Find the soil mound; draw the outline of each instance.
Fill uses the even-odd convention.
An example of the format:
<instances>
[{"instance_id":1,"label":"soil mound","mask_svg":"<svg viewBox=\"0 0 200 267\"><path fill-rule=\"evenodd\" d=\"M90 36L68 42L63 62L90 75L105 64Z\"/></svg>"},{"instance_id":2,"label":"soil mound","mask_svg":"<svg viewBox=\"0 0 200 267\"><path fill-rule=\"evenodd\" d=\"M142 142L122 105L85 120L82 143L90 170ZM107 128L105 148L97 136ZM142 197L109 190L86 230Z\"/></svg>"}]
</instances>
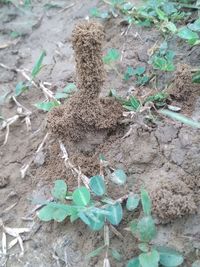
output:
<instances>
[{"instance_id":1,"label":"soil mound","mask_svg":"<svg viewBox=\"0 0 200 267\"><path fill-rule=\"evenodd\" d=\"M194 106L197 99L197 96L200 96L200 85L198 84L192 83L192 79L191 66L184 64L183 65L179 64L176 72L174 82L169 92L172 98L175 102L178 102L178 105L181 105L182 109L186 114L191 115Z\"/></svg>"},{"instance_id":2,"label":"soil mound","mask_svg":"<svg viewBox=\"0 0 200 267\"><path fill-rule=\"evenodd\" d=\"M153 212L157 217L161 223L165 224L185 215L195 214L197 208L193 197L193 193L184 182L178 180L174 181L168 180L162 180L154 187L150 194L151 196L153 208Z\"/></svg>"},{"instance_id":3,"label":"soil mound","mask_svg":"<svg viewBox=\"0 0 200 267\"><path fill-rule=\"evenodd\" d=\"M108 97L106 98L99 98L99 94L104 81L104 77L105 75L102 58L102 45L104 34L102 26L100 24L92 22L84 22L76 26L73 32L72 37L73 48L75 52L77 84L79 91L72 96L63 106L54 109L50 114L48 118L48 125L52 132L62 138L75 142L83 140L87 143L95 142L96 136L100 133L102 137L101 140L97 140L97 144L102 143L110 132L118 126L119 121L122 116L122 107L116 100Z\"/></svg>"}]
</instances>

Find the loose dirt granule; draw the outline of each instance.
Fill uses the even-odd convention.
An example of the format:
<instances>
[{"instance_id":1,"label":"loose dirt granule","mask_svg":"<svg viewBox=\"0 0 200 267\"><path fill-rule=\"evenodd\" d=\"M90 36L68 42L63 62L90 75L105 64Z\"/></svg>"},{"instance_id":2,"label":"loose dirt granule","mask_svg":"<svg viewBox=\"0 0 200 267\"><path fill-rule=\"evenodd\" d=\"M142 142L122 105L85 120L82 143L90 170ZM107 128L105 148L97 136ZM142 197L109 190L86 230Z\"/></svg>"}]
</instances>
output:
<instances>
[{"instance_id":1,"label":"loose dirt granule","mask_svg":"<svg viewBox=\"0 0 200 267\"><path fill-rule=\"evenodd\" d=\"M162 180L151 190L150 195L152 200L153 212L159 220L159 222L165 224L185 215L194 214L197 208L194 200L192 191L190 190L184 182L176 180L177 181L166 180Z\"/></svg>"},{"instance_id":2,"label":"loose dirt granule","mask_svg":"<svg viewBox=\"0 0 200 267\"><path fill-rule=\"evenodd\" d=\"M192 79L191 66L189 66L185 64L183 65L179 64L177 67L177 72L176 70L174 82L172 86L169 91L170 94L172 98L173 101L174 99L176 103L177 101L180 107L181 104L182 110L183 112L189 115L191 115L194 108L195 103L198 96L200 96L200 85L198 84L192 83Z\"/></svg>"},{"instance_id":3,"label":"loose dirt granule","mask_svg":"<svg viewBox=\"0 0 200 267\"><path fill-rule=\"evenodd\" d=\"M107 97L108 98L99 98L99 94L104 81L104 69L102 59L102 43L104 35L102 26L100 24L91 22L85 22L77 25L74 30L72 36L72 42L75 53L77 82L79 91L75 94L62 106L54 109L48 116L48 125L52 132L61 138L65 138L70 141L76 142L82 140L87 139L87 134L91 132L94 136L101 130L104 141L107 136L107 134L118 126L119 121L122 117L122 106L115 99Z\"/></svg>"}]
</instances>

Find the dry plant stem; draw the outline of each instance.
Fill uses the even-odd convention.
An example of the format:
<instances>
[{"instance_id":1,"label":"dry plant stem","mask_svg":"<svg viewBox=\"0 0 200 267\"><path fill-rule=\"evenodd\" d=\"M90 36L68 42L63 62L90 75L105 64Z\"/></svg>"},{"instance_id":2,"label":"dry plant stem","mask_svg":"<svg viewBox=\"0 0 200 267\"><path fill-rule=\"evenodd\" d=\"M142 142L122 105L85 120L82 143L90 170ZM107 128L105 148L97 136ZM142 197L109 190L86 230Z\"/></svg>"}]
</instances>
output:
<instances>
[{"instance_id":1,"label":"dry plant stem","mask_svg":"<svg viewBox=\"0 0 200 267\"><path fill-rule=\"evenodd\" d=\"M71 170L75 172L78 176L78 184L80 184L80 179L81 179L85 186L89 189L89 178L81 172L80 168L78 169L70 162L68 154L66 149L63 143L59 140L60 148L63 154L63 157L62 157L64 160L65 165L68 170L69 166Z\"/></svg>"},{"instance_id":2,"label":"dry plant stem","mask_svg":"<svg viewBox=\"0 0 200 267\"><path fill-rule=\"evenodd\" d=\"M21 73L22 76L28 81L36 88L40 88L45 96L47 100L52 99L59 103L60 105L60 102L55 98L53 94L49 89L44 86L44 83L41 82L38 84L34 81L29 76L24 69L12 68L2 63L0 63L0 67L4 68L4 69L12 71L16 73Z\"/></svg>"},{"instance_id":3,"label":"dry plant stem","mask_svg":"<svg viewBox=\"0 0 200 267\"><path fill-rule=\"evenodd\" d=\"M57 12L60 13L61 13L67 10L75 5L75 3L71 3L73 4L68 5L59 11Z\"/></svg>"},{"instance_id":4,"label":"dry plant stem","mask_svg":"<svg viewBox=\"0 0 200 267\"><path fill-rule=\"evenodd\" d=\"M39 146L35 153L35 154L31 159L29 163L22 166L20 170L22 180L23 179L24 179L26 175L27 171L34 160L35 156L41 151L44 145L44 144L46 141L49 135L49 133L47 133L44 138L42 142Z\"/></svg>"}]
</instances>

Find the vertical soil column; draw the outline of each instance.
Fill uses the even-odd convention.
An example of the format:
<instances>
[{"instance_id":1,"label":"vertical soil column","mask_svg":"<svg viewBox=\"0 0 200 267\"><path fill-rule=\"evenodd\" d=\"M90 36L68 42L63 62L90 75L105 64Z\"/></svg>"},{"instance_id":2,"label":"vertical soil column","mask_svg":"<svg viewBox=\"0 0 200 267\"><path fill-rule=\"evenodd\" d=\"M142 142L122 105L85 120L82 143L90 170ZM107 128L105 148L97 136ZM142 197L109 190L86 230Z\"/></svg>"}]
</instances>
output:
<instances>
[{"instance_id":1,"label":"vertical soil column","mask_svg":"<svg viewBox=\"0 0 200 267\"><path fill-rule=\"evenodd\" d=\"M103 85L105 73L102 58L102 44L104 37L103 27L99 23L89 22L85 22L75 26L72 35L72 42L75 53L76 66L77 84L81 94L88 98L98 98L102 85Z\"/></svg>"}]
</instances>

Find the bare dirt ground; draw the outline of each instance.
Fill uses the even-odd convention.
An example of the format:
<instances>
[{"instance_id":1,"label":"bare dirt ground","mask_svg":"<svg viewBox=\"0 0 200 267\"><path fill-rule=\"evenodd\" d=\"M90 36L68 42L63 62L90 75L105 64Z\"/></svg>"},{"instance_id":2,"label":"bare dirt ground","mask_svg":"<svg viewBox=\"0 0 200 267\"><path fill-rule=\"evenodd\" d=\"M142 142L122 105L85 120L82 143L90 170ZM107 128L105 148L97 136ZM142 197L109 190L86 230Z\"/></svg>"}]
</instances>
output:
<instances>
[{"instance_id":1,"label":"bare dirt ground","mask_svg":"<svg viewBox=\"0 0 200 267\"><path fill-rule=\"evenodd\" d=\"M31 165L26 175L22 180L19 169L33 158L38 147L49 130L47 126L47 114L33 107L36 102L44 100L44 96L39 88L33 88L18 98L21 104L32 111L31 120L31 131L27 132L26 125L21 119L11 126L7 144L3 146L5 131L0 131L0 216L5 226L14 227L26 227L31 229L30 233L24 234L24 257L19 257L20 249L18 245L10 250L6 265L4 265L5 258L0 256L0 266L27 267L78 266L82 267L93 266L103 266L102 258L96 258L89 262L85 261L85 255L101 245L103 238L102 233L96 233L89 231L87 227L80 222L71 223L67 221L63 223L41 223L33 210L38 202L49 198L52 185L56 179L64 179L72 188L77 184L76 180L65 168L59 146L58 140L54 135L50 134L39 157ZM95 175L98 170L98 155L102 152L108 160L118 167L122 167L128 175L128 186L126 190L137 191L141 184L145 184L152 197L154 210L154 215L158 222L158 235L155 242L161 245L166 244L175 248L184 254L185 260L182 266L189 267L196 260L200 259L200 231L199 227L200 217L200 181L199 177L200 169L200 138L199 131L168 120L151 129L146 129L135 123L129 136L122 140L122 136L129 130L130 125L117 130L105 142L100 135L91 147L86 149L86 153L77 153L72 147L70 156L75 164L79 165L84 173L89 176ZM8 66L13 69L20 68L31 69L42 50L46 50L45 66L39 75L39 79L51 83L51 91L65 87L67 83L75 81L75 63L71 40L71 34L75 24L89 15L89 8L98 5L98 1L85 0L81 1L58 1L63 8L44 9L48 1L33 1L33 8L24 11L11 5L1 5L0 10L0 63ZM103 22L106 34L103 50L113 47L119 49L122 53L123 57L118 67L123 72L128 64L134 66L140 65L148 67L148 59L147 52L161 37L158 31L154 29L143 29L133 25L128 31L118 18ZM171 78L168 74L161 77L161 84L174 80L172 88L173 101L182 108L183 113L196 119L200 119L200 95L199 86L195 87L192 93L185 93L192 88L187 68L178 69L176 76ZM113 234L111 242L124 256L122 263L111 262L112 266L123 267L128 259L135 255L134 238L124 229L129 221L133 218L135 214L127 214L126 219L118 228L124 237L123 241ZM200 51L199 47L192 50L186 45L180 47L178 42L172 38L171 44L176 51L176 63L187 64L194 67L199 65ZM126 85L114 72L109 71L101 93L102 97L108 95L109 90L113 88L122 96L126 96L131 86L131 82ZM5 91L13 92L17 82L22 80L22 76L14 71L0 67L0 96ZM14 116L17 110L16 104L8 101L0 108L5 119ZM113 186L110 190L114 198L124 195L123 190ZM12 31L20 32L20 36L14 39L10 36Z\"/></svg>"}]
</instances>

